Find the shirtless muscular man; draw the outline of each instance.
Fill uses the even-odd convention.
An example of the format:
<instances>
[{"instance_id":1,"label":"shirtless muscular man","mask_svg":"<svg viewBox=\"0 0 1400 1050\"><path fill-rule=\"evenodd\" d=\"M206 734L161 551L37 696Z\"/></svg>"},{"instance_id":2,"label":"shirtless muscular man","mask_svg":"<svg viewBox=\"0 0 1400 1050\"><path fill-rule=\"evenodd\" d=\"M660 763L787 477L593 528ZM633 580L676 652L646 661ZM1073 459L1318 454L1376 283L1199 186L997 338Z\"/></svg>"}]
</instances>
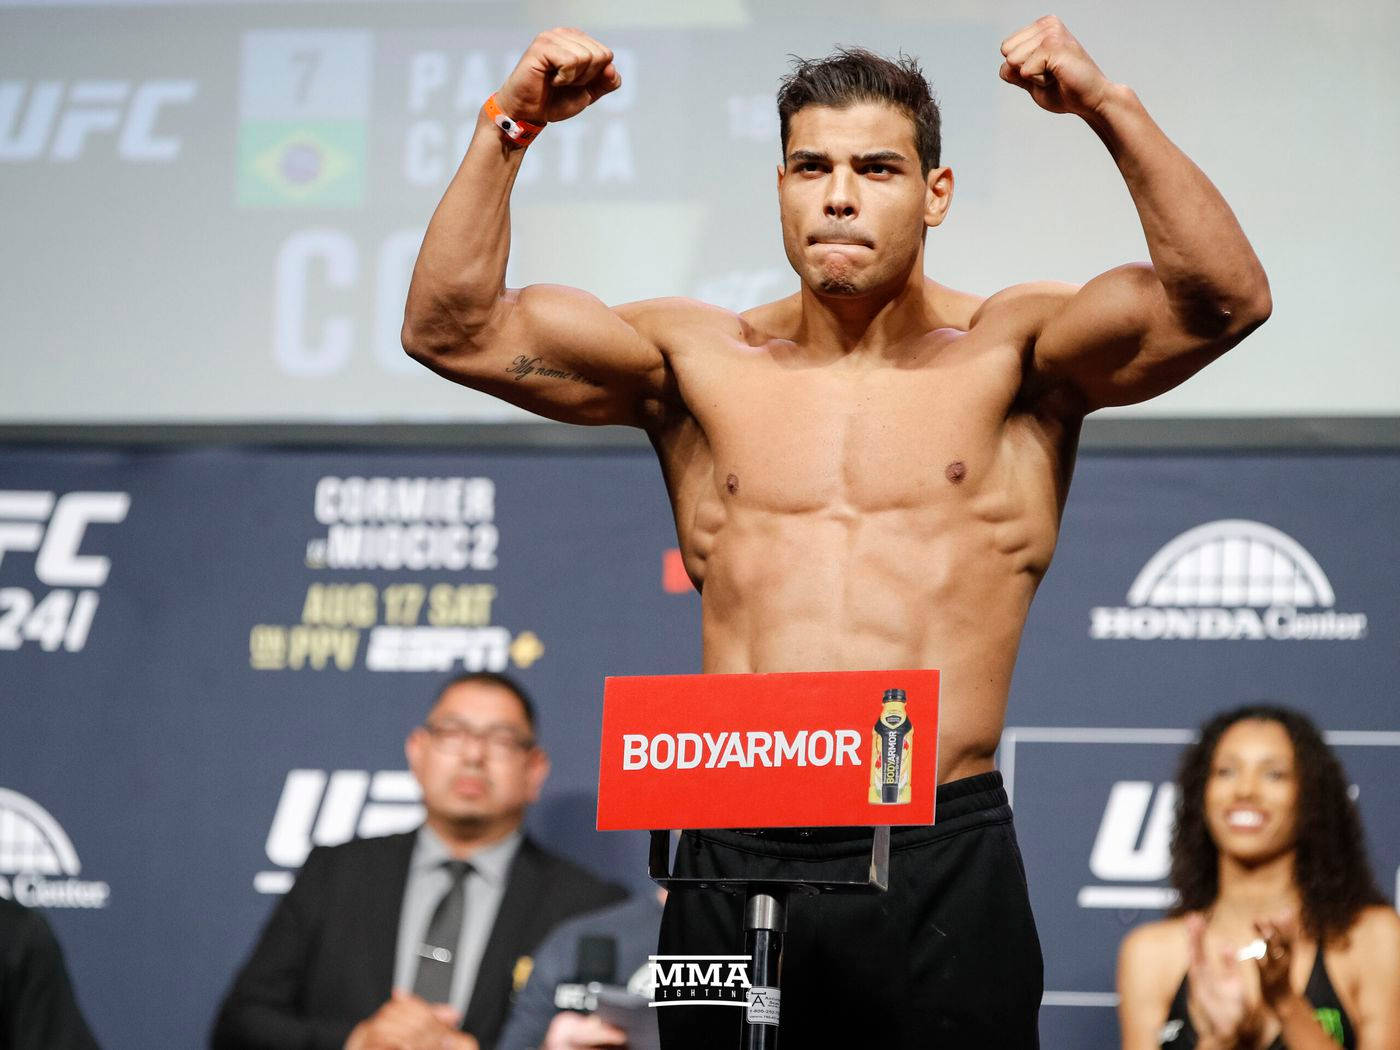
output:
<instances>
[{"instance_id":1,"label":"shirtless muscular man","mask_svg":"<svg viewBox=\"0 0 1400 1050\"><path fill-rule=\"evenodd\" d=\"M524 149L491 115L537 124L569 118L622 83L610 49L574 28L538 35L481 116L469 149L428 227L409 292L403 336L409 354L443 376L560 421L642 427L661 459L685 564L702 596L703 668L707 673L938 668L942 672L937 825L895 833L889 894L794 899L784 966L783 1039L792 1046L886 1045L1035 1046L1041 958L1006 800L994 764L1018 642L1032 597L1051 560L1084 415L1103 406L1137 403L1176 386L1260 326L1272 309L1266 276L1229 207L1207 178L1158 128L1132 90L1108 79L1058 19L1046 16L1004 40L1000 75L1049 112L1075 114L1097 133L1120 171L1140 216L1152 261L1117 267L1079 287L1048 282L1014 286L983 300L924 276L924 234L941 223L952 199L953 173L939 162L938 112L917 65L851 49L798 65L778 93L783 156L776 179L785 249L802 286L793 296L738 314L679 297L609 307L585 292L551 285L506 289L510 195ZM839 831L686 834L676 864L699 875L766 863L781 871L837 863L869 845ZM662 948L677 955L742 950L735 900L692 890L670 895ZM693 1010L665 1033L667 1047L730 1044L739 1011ZM511 366L522 353L547 365L522 380Z\"/></svg>"}]
</instances>

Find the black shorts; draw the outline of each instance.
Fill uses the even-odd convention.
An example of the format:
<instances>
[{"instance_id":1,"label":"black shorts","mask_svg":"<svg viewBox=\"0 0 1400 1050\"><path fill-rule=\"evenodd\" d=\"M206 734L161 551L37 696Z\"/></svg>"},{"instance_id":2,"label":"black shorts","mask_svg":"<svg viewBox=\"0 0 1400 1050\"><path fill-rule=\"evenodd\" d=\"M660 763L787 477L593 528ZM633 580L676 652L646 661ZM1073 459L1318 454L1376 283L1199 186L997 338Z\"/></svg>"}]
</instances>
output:
<instances>
[{"instance_id":1,"label":"black shorts","mask_svg":"<svg viewBox=\"0 0 1400 1050\"><path fill-rule=\"evenodd\" d=\"M800 1050L876 1046L883 1048L943 1047L1037 1048L1037 1014L1043 990L1043 966L1010 808L998 772L947 783L938 788L935 825L893 831L888 892L873 895L791 894L781 980L781 1050ZM691 876L802 879L861 878L868 867L871 838L869 829L788 829L759 832L709 831L685 832L677 849L676 873ZM659 943L663 954L743 954L742 896L721 891L677 888L669 894ZM730 1007L679 1005L657 1009L664 1050L726 1050L739 1045L744 1010Z\"/></svg>"}]
</instances>

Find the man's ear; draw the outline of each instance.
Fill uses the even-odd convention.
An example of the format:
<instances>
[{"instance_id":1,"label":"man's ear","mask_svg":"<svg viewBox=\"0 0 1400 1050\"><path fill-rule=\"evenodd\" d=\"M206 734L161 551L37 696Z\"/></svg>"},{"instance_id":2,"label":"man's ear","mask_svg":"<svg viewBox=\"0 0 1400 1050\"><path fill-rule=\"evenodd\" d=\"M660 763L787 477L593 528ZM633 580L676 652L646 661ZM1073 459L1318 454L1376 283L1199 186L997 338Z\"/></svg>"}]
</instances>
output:
<instances>
[{"instance_id":1,"label":"man's ear","mask_svg":"<svg viewBox=\"0 0 1400 1050\"><path fill-rule=\"evenodd\" d=\"M415 727L409 734L405 741L404 750L409 767L416 779L420 779L419 770L423 755L423 750L426 745L425 738L427 734L421 727Z\"/></svg>"},{"instance_id":2,"label":"man's ear","mask_svg":"<svg viewBox=\"0 0 1400 1050\"><path fill-rule=\"evenodd\" d=\"M924 219L926 227L935 227L942 223L950 206L953 194L954 182L951 167L944 166L930 170L926 180L926 197Z\"/></svg>"},{"instance_id":3,"label":"man's ear","mask_svg":"<svg viewBox=\"0 0 1400 1050\"><path fill-rule=\"evenodd\" d=\"M529 786L529 801L532 803L538 799L541 790L551 771L551 764L547 753L542 749L537 747L528 759L527 782Z\"/></svg>"}]
</instances>

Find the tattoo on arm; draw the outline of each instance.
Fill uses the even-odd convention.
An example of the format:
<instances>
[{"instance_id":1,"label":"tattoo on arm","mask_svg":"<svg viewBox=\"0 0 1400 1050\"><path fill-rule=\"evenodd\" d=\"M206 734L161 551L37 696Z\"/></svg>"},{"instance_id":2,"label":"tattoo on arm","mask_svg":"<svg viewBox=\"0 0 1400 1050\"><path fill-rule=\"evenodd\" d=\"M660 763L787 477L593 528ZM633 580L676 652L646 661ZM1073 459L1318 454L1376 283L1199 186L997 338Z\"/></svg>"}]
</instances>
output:
<instances>
[{"instance_id":1,"label":"tattoo on arm","mask_svg":"<svg viewBox=\"0 0 1400 1050\"><path fill-rule=\"evenodd\" d=\"M561 380L601 388L601 383L573 371L553 367L538 357L531 358L520 354L506 369L507 374L514 375L516 383L532 375L544 379Z\"/></svg>"}]
</instances>

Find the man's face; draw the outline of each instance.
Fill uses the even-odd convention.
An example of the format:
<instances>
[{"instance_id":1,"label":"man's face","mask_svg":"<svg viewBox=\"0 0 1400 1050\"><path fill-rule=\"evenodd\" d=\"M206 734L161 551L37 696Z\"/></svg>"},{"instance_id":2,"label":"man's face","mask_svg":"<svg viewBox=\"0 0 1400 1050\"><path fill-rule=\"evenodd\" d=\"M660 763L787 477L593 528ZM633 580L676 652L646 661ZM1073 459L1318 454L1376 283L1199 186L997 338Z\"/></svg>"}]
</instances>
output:
<instances>
[{"instance_id":1,"label":"man's face","mask_svg":"<svg viewBox=\"0 0 1400 1050\"><path fill-rule=\"evenodd\" d=\"M507 689L488 683L462 683L448 687L430 713L424 726L414 729L406 742L406 752L411 770L421 786L424 805L430 820L470 829L508 830L522 820L526 807L536 799L549 771L548 757L536 746L519 700Z\"/></svg>"},{"instance_id":2,"label":"man's face","mask_svg":"<svg viewBox=\"0 0 1400 1050\"><path fill-rule=\"evenodd\" d=\"M789 261L804 283L823 295L858 296L903 284L919 260L926 227L940 222L947 198L931 192L929 183L948 169L936 169L927 180L921 172L912 118L893 106L881 103L859 103L846 107L806 106L791 117L785 164L779 173L780 209L785 248Z\"/></svg>"}]
</instances>

